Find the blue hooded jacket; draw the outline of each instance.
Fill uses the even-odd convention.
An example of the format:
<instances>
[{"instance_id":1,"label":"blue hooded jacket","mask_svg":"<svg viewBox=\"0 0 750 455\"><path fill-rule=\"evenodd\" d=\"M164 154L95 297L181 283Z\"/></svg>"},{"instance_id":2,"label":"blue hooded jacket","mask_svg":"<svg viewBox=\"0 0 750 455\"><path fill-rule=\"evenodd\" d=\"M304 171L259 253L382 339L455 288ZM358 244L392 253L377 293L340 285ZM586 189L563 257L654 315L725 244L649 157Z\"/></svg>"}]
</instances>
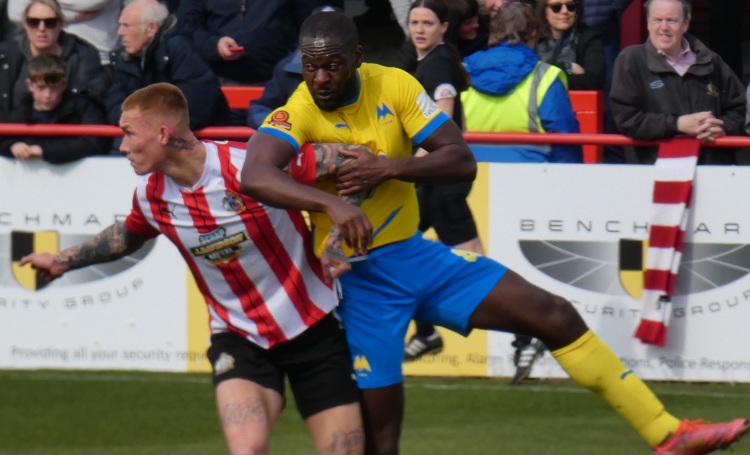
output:
<instances>
[{"instance_id":1,"label":"blue hooded jacket","mask_svg":"<svg viewBox=\"0 0 750 455\"><path fill-rule=\"evenodd\" d=\"M518 84L524 80L535 68L540 59L536 53L524 44L511 45L505 42L491 48L474 53L465 59L467 70L471 78L471 84L474 89L485 94L497 96L510 95ZM576 133L580 131L578 121L572 108L567 90L562 81L557 79L552 84L546 93L539 107L539 116L544 130L549 133ZM580 146L562 145L551 145L550 162L582 162L582 151ZM527 154L519 149L519 156L539 156L536 152ZM527 161L522 158L517 161Z\"/></svg>"}]
</instances>

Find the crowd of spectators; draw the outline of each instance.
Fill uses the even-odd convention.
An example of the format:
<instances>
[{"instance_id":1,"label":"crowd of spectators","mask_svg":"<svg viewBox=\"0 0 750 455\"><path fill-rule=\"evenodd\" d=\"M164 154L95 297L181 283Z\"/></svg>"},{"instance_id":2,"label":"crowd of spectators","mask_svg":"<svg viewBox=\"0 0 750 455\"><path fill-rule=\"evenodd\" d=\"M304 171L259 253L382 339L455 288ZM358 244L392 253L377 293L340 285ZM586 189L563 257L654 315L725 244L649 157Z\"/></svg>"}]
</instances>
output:
<instances>
[{"instance_id":1,"label":"crowd of spectators","mask_svg":"<svg viewBox=\"0 0 750 455\"><path fill-rule=\"evenodd\" d=\"M301 79L299 53L295 51L300 23L317 8L327 5L346 10L345 0L288 0L269 2L240 1L233 4L203 0L161 1L149 0L0 0L0 122L39 122L39 116L30 116L26 104L30 98L28 65L38 55L59 56L65 63L65 91L87 100L105 113L105 123L118 124L122 100L135 90L155 82L170 82L181 88L191 105L191 127L246 125L257 128L271 108L281 102ZM636 139L661 139L678 135L695 135L708 142L723 135L744 135L747 98L735 54L728 56L729 62L688 32L691 19L690 3L685 0L647 0L645 6L649 35L644 42L620 54L620 18L632 0L522 0L536 7L540 35L532 46L526 45L529 56L562 71L558 81L567 90L603 90L605 95L605 132L625 134ZM487 52L491 21L510 0L480 0L477 14L467 15L464 10L477 2L455 1L449 22L461 21L460 26L451 28L445 40L455 43L461 57L469 60L477 78L477 56ZM362 28L395 19L409 35L404 1L367 0L368 11L354 19ZM245 111L231 113L221 89L224 85L267 85L264 96ZM707 147L700 163L737 164L736 151ZM401 49L392 51L402 68L413 73L417 60L409 38ZM655 151L638 148L628 162L652 163ZM626 162L620 148L606 148L604 162ZM707 125L682 123L702 112L711 112ZM488 120L484 113L480 122L468 118L469 131ZM469 91L482 91L484 81L475 79ZM672 39L669 49L658 43L666 37ZM689 94L675 89L694 85ZM670 56L671 50L679 50L684 53ZM514 51L519 46L504 45Z\"/></svg>"},{"instance_id":2,"label":"crowd of spectators","mask_svg":"<svg viewBox=\"0 0 750 455\"><path fill-rule=\"evenodd\" d=\"M190 128L197 129L208 126L246 125L246 112L232 118L222 85L262 85L270 79L275 65L295 49L300 24L316 8L327 4L344 9L344 0L282 0L270 2L242 1L233 3L198 0L1 0L0 8L0 123L93 123L118 125L120 118L122 101L135 90L157 82L169 82L180 88L187 98L190 108ZM41 152L38 146L14 154L29 138L4 136L3 154L10 157L29 159L38 158L55 163L69 162L73 156L80 157L110 152L107 141L90 141L84 151L76 150L62 158L53 153ZM29 62L41 55L60 57L64 64L65 78L50 83L30 78ZM50 109L40 109L32 96L37 86L46 93L56 95L62 102ZM83 103L88 107L70 116L70 106ZM55 138L61 145L72 143ZM103 114L94 117L90 112Z\"/></svg>"}]
</instances>

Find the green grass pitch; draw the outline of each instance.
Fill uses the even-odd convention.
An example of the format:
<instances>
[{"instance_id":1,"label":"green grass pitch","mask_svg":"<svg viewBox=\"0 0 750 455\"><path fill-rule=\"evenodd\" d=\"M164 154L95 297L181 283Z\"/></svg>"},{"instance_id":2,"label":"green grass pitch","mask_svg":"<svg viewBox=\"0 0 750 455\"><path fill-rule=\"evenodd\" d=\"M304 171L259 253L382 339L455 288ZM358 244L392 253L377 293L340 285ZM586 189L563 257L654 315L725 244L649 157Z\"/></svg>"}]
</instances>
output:
<instances>
[{"instance_id":1,"label":"green grass pitch","mask_svg":"<svg viewBox=\"0 0 750 455\"><path fill-rule=\"evenodd\" d=\"M183 374L99 371L45 371L0 371L0 455L207 455L227 453L215 408L210 377L206 374ZM529 455L633 455L650 453L648 447L628 425L596 396L566 381L545 382L529 381L518 387L510 387L504 379L426 378L407 378L407 410L401 446L403 455ZM659 383L652 386L671 412L681 417L723 420L750 415L750 385ZM289 402L275 429L271 452L275 455L308 455L314 453L310 437L296 411L293 399L288 395ZM730 455L750 454L749 440L737 444Z\"/></svg>"}]
</instances>

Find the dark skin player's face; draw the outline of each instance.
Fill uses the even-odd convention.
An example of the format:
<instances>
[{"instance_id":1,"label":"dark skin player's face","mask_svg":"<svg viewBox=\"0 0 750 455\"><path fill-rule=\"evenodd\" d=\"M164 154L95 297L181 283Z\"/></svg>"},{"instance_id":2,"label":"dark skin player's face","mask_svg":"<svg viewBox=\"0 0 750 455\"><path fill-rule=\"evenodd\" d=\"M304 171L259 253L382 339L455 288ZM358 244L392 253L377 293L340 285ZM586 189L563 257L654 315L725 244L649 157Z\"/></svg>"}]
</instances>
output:
<instances>
[{"instance_id":1,"label":"dark skin player's face","mask_svg":"<svg viewBox=\"0 0 750 455\"><path fill-rule=\"evenodd\" d=\"M331 38L302 38L301 43L303 77L316 105L323 111L333 111L358 94L359 87L357 71L363 60L363 51L360 45L353 49L350 44L344 45L338 40Z\"/></svg>"}]
</instances>

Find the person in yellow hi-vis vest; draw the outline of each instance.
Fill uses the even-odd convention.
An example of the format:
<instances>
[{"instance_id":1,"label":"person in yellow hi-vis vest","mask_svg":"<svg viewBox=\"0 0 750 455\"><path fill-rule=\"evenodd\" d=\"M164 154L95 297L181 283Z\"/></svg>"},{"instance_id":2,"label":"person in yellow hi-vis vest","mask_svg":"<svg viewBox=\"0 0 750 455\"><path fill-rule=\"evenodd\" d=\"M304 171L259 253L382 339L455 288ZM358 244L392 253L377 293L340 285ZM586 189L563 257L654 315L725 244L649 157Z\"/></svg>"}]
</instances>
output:
<instances>
[{"instance_id":1,"label":"person in yellow hi-vis vest","mask_svg":"<svg viewBox=\"0 0 750 455\"><path fill-rule=\"evenodd\" d=\"M493 17L488 49L473 54L465 59L466 68L471 78L471 87L460 96L464 106L467 131L555 133L567 132L579 133L579 126L569 99L566 74L557 67L544 63L533 50L535 44L541 33L541 22L532 6L518 2L513 2L506 5ZM481 158L495 162L582 162L582 151L580 145L507 144L502 151Z\"/></svg>"},{"instance_id":2,"label":"person in yellow hi-vis vest","mask_svg":"<svg viewBox=\"0 0 750 455\"><path fill-rule=\"evenodd\" d=\"M533 49L542 32L542 24L533 7L521 2L511 2L499 9L491 21L491 31L487 49L473 54L465 59L467 70L471 78L471 87L460 96L464 105L466 131L489 132L530 132L534 133L557 132L579 132L579 126L567 92L567 77L561 69L541 61ZM496 162L563 162L582 163L582 151L579 145L507 144L487 150L481 147L474 150L482 160ZM517 369L510 383L517 386L529 375L535 362L539 359L546 349L542 342L523 335L516 335L512 344L515 349L514 362Z\"/></svg>"}]
</instances>

